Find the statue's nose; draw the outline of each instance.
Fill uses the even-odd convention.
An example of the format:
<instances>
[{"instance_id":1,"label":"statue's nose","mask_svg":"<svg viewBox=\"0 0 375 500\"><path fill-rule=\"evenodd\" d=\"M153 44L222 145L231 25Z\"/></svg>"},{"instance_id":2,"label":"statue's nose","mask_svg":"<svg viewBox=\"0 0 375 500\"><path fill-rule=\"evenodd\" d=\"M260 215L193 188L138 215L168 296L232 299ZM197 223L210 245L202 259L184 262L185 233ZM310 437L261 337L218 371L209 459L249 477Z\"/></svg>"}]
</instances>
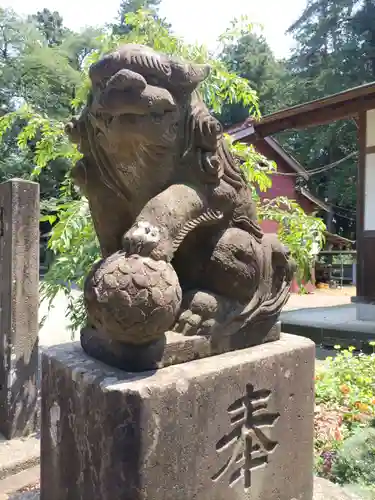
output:
<instances>
[{"instance_id":1,"label":"statue's nose","mask_svg":"<svg viewBox=\"0 0 375 500\"><path fill-rule=\"evenodd\" d=\"M139 92L140 93L146 88L147 84L145 78L141 75L128 69L123 69L118 71L115 75L111 77L107 84L106 89L111 90L120 90L124 91L128 89L135 93Z\"/></svg>"},{"instance_id":2,"label":"statue's nose","mask_svg":"<svg viewBox=\"0 0 375 500\"><path fill-rule=\"evenodd\" d=\"M173 111L176 107L173 97L166 89L147 84L147 82L143 76L137 73L127 69L122 69L112 76L105 87L100 93L98 101L98 111L101 113L108 113L112 115L131 114L137 114L141 115L153 112L162 114L167 111Z\"/></svg>"},{"instance_id":3,"label":"statue's nose","mask_svg":"<svg viewBox=\"0 0 375 500\"><path fill-rule=\"evenodd\" d=\"M140 106L141 97L147 86L147 82L143 76L130 70L122 69L109 79L105 87L100 94L98 104L98 111L102 112L104 111L115 114L120 114L124 112L128 112L142 113Z\"/></svg>"}]
</instances>

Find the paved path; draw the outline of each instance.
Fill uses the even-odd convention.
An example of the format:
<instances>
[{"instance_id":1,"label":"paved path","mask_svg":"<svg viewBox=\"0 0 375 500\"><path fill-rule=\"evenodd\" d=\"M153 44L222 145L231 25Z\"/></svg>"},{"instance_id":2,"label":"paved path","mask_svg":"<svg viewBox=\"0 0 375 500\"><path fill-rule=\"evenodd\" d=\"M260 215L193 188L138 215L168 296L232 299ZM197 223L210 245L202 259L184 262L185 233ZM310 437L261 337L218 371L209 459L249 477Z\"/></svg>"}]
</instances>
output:
<instances>
[{"instance_id":1,"label":"paved path","mask_svg":"<svg viewBox=\"0 0 375 500\"><path fill-rule=\"evenodd\" d=\"M64 294L60 293L56 298L53 305L53 309L48 313L47 303L42 303L39 310L39 321L47 314L47 319L39 332L39 342L42 347L68 342L72 340L78 340L78 331L74 335L69 328L70 323L66 316L66 312L68 301ZM78 296L79 292L73 292L75 296Z\"/></svg>"},{"instance_id":2,"label":"paved path","mask_svg":"<svg viewBox=\"0 0 375 500\"><path fill-rule=\"evenodd\" d=\"M310 308L329 307L347 304L351 304L351 296L355 295L355 290L351 287L346 290L317 290L312 294L303 294L305 295L292 294L284 309L285 310L292 310Z\"/></svg>"}]
</instances>

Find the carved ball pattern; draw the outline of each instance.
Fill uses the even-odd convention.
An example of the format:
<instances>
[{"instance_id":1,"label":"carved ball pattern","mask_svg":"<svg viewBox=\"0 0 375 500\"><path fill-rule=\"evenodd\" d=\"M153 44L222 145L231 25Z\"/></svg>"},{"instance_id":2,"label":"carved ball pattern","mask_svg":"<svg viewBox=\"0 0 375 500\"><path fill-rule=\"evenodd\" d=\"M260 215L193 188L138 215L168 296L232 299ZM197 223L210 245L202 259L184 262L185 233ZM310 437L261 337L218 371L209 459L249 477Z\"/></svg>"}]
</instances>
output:
<instances>
[{"instance_id":1,"label":"carved ball pattern","mask_svg":"<svg viewBox=\"0 0 375 500\"><path fill-rule=\"evenodd\" d=\"M95 265L87 278L85 285L85 303L90 324L105 334L110 338L121 342L133 344L144 344L160 339L169 328L175 323L180 306L182 293L177 275L171 265L163 261L156 261L150 258L137 255L126 256L123 252L117 252Z\"/></svg>"}]
</instances>

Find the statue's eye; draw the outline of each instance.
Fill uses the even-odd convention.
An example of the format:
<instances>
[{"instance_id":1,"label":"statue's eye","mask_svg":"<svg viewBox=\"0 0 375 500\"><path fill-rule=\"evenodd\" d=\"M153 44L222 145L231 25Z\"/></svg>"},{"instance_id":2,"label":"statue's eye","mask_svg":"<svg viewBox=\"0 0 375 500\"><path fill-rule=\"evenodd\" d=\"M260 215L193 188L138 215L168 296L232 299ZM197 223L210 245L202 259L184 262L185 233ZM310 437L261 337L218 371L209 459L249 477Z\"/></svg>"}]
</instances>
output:
<instances>
[{"instance_id":1,"label":"statue's eye","mask_svg":"<svg viewBox=\"0 0 375 500\"><path fill-rule=\"evenodd\" d=\"M109 80L109 79L110 78L106 77L104 78L98 82L98 86L100 90L104 90L106 87Z\"/></svg>"},{"instance_id":2,"label":"statue's eye","mask_svg":"<svg viewBox=\"0 0 375 500\"><path fill-rule=\"evenodd\" d=\"M150 76L146 78L147 83L150 85L155 86L159 86L159 82L157 78L153 76Z\"/></svg>"}]
</instances>

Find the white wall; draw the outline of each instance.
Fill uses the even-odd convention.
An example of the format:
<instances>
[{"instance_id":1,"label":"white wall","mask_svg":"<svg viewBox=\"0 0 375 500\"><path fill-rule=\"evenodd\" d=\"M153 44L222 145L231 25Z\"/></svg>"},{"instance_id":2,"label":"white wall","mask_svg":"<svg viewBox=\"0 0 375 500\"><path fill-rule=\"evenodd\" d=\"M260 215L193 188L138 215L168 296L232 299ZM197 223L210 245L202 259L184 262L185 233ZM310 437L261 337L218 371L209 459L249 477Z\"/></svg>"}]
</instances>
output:
<instances>
[{"instance_id":1,"label":"white wall","mask_svg":"<svg viewBox=\"0 0 375 500\"><path fill-rule=\"evenodd\" d=\"M364 231L375 230L375 153L366 154L365 169L365 188L364 211ZM366 141L366 147L375 146L375 110L369 110L367 114Z\"/></svg>"}]
</instances>

